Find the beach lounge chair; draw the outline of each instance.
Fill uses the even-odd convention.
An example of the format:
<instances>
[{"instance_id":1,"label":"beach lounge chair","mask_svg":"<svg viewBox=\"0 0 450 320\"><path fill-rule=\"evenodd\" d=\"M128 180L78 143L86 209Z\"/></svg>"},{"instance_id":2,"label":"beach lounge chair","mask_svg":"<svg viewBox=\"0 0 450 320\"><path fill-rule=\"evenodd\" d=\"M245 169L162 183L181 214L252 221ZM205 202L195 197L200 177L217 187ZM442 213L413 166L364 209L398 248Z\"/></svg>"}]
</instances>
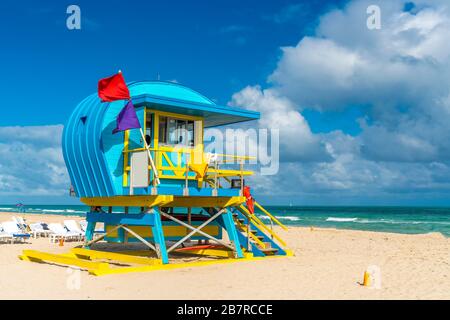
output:
<instances>
[{"instance_id":1,"label":"beach lounge chair","mask_svg":"<svg viewBox=\"0 0 450 320\"><path fill-rule=\"evenodd\" d=\"M81 230L75 220L64 220L64 225L66 229L70 232L77 233L79 236L80 240L82 240L84 236L85 233Z\"/></svg>"},{"instance_id":2,"label":"beach lounge chair","mask_svg":"<svg viewBox=\"0 0 450 320\"><path fill-rule=\"evenodd\" d=\"M49 238L51 243L55 243L61 239L68 240L66 241L73 240L79 240L80 238L80 234L69 231L63 227L60 223L49 223L48 226L49 230L52 231Z\"/></svg>"},{"instance_id":3,"label":"beach lounge chair","mask_svg":"<svg viewBox=\"0 0 450 320\"><path fill-rule=\"evenodd\" d=\"M87 226L87 222L86 220L82 220L79 222L81 229L84 235L86 232ZM105 233L104 229L95 229L94 232L94 234L103 234ZM98 227L98 228L102 228L100 227L102 226Z\"/></svg>"},{"instance_id":4,"label":"beach lounge chair","mask_svg":"<svg viewBox=\"0 0 450 320\"><path fill-rule=\"evenodd\" d=\"M21 230L15 221L7 221L9 222L4 222L1 224L4 232L12 237L11 242L12 243L16 242L15 241L15 240L19 240L23 242L25 242L25 240L30 238L30 234L25 232Z\"/></svg>"},{"instance_id":5,"label":"beach lounge chair","mask_svg":"<svg viewBox=\"0 0 450 320\"><path fill-rule=\"evenodd\" d=\"M12 219L18 226L23 232L28 232L29 230L29 228L24 218L23 217L19 217L13 216Z\"/></svg>"},{"instance_id":6,"label":"beach lounge chair","mask_svg":"<svg viewBox=\"0 0 450 320\"><path fill-rule=\"evenodd\" d=\"M34 238L37 238L38 236L47 237L51 234L52 234L52 231L48 229L47 225L41 222L36 222L38 223L33 223L29 225L31 231L30 232Z\"/></svg>"},{"instance_id":7,"label":"beach lounge chair","mask_svg":"<svg viewBox=\"0 0 450 320\"><path fill-rule=\"evenodd\" d=\"M12 236L10 235L5 232L4 231L2 226L0 223L0 242L8 241L12 240Z\"/></svg>"},{"instance_id":8,"label":"beach lounge chair","mask_svg":"<svg viewBox=\"0 0 450 320\"><path fill-rule=\"evenodd\" d=\"M84 232L82 233L85 233L87 228L87 222L86 220L81 220L79 223L82 231Z\"/></svg>"}]
</instances>

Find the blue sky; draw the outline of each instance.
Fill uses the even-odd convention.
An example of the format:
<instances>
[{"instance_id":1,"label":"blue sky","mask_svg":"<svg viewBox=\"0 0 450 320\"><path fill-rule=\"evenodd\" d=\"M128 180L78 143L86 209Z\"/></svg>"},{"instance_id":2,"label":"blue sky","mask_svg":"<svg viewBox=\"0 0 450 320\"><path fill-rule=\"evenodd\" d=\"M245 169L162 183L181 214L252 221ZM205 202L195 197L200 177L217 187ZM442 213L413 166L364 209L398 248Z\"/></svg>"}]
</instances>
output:
<instances>
[{"instance_id":1,"label":"blue sky","mask_svg":"<svg viewBox=\"0 0 450 320\"><path fill-rule=\"evenodd\" d=\"M66 9L70 2L40 1L7 1L1 3L0 35L2 40L1 61L7 62L2 65L3 76L0 83L9 93L4 99L5 105L17 104L17 98L23 95L24 85L10 85L16 83L26 83L27 96L32 97L37 107L26 101L20 102L21 108L1 108L0 125L40 125L64 123L75 105L83 98L96 90L96 83L98 79L122 69L127 80L156 79L158 72L163 80L176 80L201 92L220 103L226 104L234 92L249 84L263 83L274 68L280 54L280 47L292 44L314 27L320 14L336 6L340 2L312 1L129 1L76 1L82 12L82 30L72 32L66 28Z\"/></svg>"},{"instance_id":2,"label":"blue sky","mask_svg":"<svg viewBox=\"0 0 450 320\"><path fill-rule=\"evenodd\" d=\"M150 79L175 80L199 91L218 103L249 107L261 112L262 118L257 125L262 128L280 127L281 132L281 169L277 177L255 177L255 195L269 203L372 205L450 205L450 149L447 145L450 116L450 52L448 31L450 24L449 4L443 0L419 0L273 1L110 1L65 2L45 1L1 1L0 27L2 74L0 85L4 92L0 114L0 145L3 155L0 161L0 202L74 202L66 196L68 181L61 155L59 137L64 124L77 102L96 90L97 80L121 69L128 81ZM80 5L82 30L66 29L66 7L71 4ZM367 7L374 3L381 8L382 27L379 31L366 28ZM280 197L273 197L273 189L279 190Z\"/></svg>"}]
</instances>

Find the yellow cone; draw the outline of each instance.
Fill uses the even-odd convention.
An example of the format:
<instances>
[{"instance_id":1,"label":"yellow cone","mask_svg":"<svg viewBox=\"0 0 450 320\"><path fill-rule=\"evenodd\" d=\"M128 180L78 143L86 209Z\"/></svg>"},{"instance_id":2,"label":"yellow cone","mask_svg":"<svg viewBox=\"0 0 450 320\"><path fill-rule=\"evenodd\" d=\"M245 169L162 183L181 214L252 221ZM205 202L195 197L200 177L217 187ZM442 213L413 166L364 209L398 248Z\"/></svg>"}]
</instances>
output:
<instances>
[{"instance_id":1,"label":"yellow cone","mask_svg":"<svg viewBox=\"0 0 450 320\"><path fill-rule=\"evenodd\" d=\"M369 287L370 285L371 287L371 276L369 272L365 271L364 276L363 282L363 286Z\"/></svg>"}]
</instances>

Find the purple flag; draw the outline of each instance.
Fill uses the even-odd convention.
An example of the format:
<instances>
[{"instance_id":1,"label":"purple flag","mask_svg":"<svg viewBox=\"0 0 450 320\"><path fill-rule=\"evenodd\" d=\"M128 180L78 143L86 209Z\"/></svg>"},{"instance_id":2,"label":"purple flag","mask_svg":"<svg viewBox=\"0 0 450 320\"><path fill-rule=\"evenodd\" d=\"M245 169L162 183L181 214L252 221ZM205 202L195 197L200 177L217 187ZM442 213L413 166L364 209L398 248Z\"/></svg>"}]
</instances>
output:
<instances>
[{"instance_id":1,"label":"purple flag","mask_svg":"<svg viewBox=\"0 0 450 320\"><path fill-rule=\"evenodd\" d=\"M114 134L118 132L123 131L130 129L141 128L141 126L137 117L134 107L131 100L130 100L121 111L117 117L117 127L111 132Z\"/></svg>"}]
</instances>

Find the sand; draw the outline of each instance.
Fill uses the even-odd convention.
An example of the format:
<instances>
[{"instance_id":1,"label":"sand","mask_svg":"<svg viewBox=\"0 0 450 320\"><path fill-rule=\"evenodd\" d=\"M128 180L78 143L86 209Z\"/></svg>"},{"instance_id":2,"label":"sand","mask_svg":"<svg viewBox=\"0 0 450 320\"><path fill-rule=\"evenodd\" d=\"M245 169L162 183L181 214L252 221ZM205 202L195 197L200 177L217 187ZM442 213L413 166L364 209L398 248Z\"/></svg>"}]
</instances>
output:
<instances>
[{"instance_id":1,"label":"sand","mask_svg":"<svg viewBox=\"0 0 450 320\"><path fill-rule=\"evenodd\" d=\"M47 238L32 239L26 244L0 244L0 299L182 299L450 299L450 240L440 234L410 235L359 231L292 227L287 232L279 231L294 252L295 257L270 259L181 269L96 277L82 271L75 275L66 267L20 261L17 256L25 249L34 249L52 252L65 252L81 243L66 243L64 247L49 243ZM371 289L360 285L365 269L373 264L380 268L382 281L380 289ZM62 221L68 217L26 214L27 221ZM0 222L10 220L11 213L0 213ZM75 276L80 278L79 288L74 283Z\"/></svg>"}]
</instances>

